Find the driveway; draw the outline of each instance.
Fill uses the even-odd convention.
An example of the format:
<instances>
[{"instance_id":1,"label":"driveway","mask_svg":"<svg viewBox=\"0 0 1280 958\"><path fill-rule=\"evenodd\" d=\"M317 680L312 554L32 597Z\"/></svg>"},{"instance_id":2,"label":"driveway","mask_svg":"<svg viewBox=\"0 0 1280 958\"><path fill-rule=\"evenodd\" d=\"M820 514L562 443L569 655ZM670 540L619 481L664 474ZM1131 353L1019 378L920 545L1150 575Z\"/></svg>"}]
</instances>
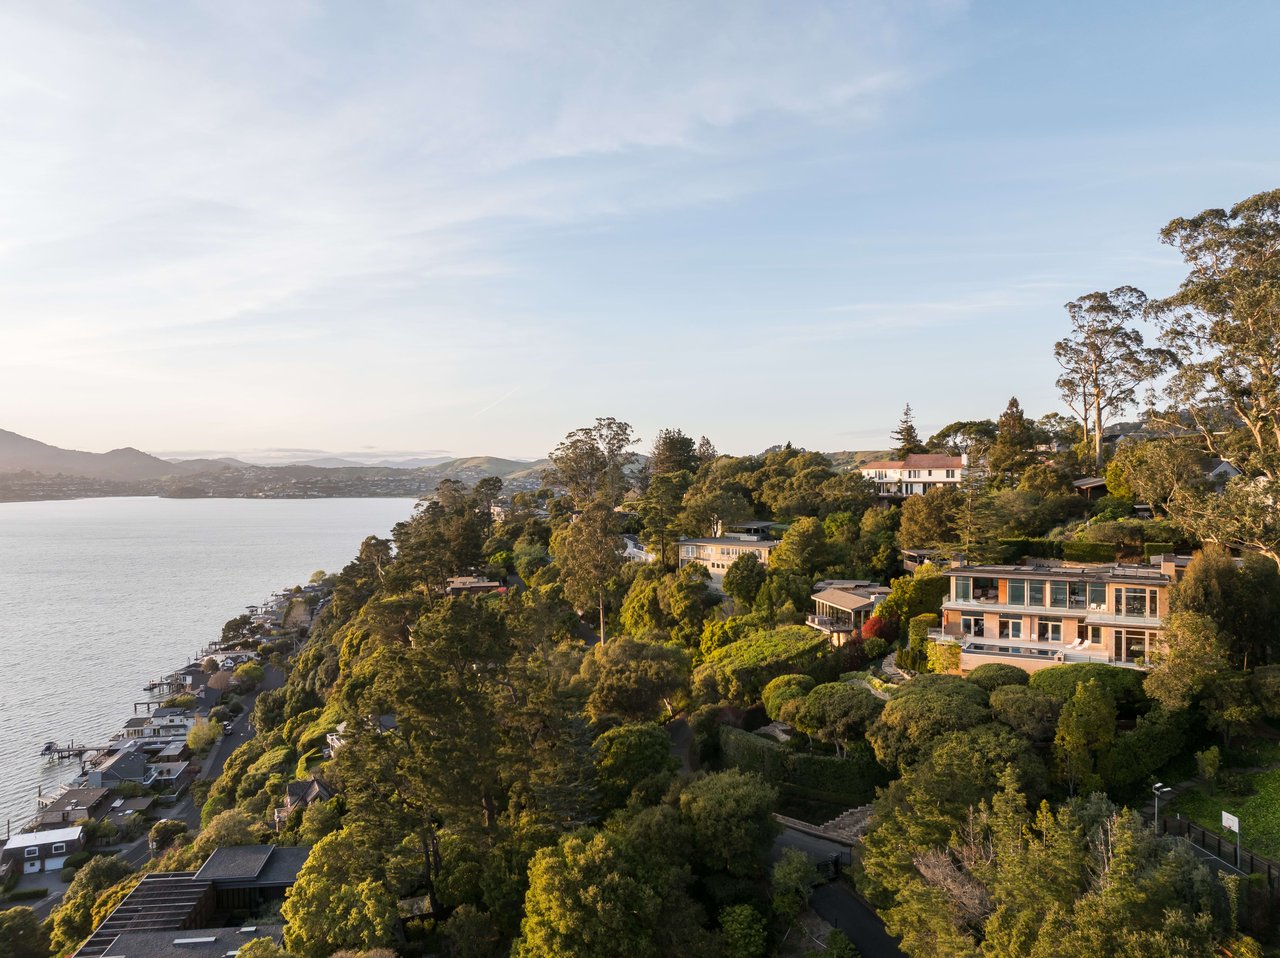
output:
<instances>
[{"instance_id":1,"label":"driveway","mask_svg":"<svg viewBox=\"0 0 1280 958\"><path fill-rule=\"evenodd\" d=\"M845 933L865 958L906 958L872 907L842 880L818 886L814 891L810 903L813 910L827 923ZM836 855L843 864L848 864L850 851L848 846L785 827L783 831L775 840L772 857L777 860L786 848L794 848L806 853L815 864L828 862Z\"/></svg>"}]
</instances>

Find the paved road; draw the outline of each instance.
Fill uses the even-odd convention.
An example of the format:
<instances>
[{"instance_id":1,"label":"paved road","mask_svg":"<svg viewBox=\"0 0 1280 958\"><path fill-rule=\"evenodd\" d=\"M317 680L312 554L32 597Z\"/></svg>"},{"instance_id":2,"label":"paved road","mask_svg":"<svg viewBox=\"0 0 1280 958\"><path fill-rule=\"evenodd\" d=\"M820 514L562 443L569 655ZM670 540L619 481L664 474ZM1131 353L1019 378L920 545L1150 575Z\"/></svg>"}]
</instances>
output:
<instances>
[{"instance_id":1,"label":"paved road","mask_svg":"<svg viewBox=\"0 0 1280 958\"><path fill-rule=\"evenodd\" d=\"M906 958L869 904L859 896L842 880L816 887L811 900L811 907L824 921L846 933L864 958ZM849 863L849 850L847 846L788 828L783 831L775 841L773 855L776 861L786 848L795 848L806 853L816 863L829 861L833 855L838 855L843 863Z\"/></svg>"}]
</instances>

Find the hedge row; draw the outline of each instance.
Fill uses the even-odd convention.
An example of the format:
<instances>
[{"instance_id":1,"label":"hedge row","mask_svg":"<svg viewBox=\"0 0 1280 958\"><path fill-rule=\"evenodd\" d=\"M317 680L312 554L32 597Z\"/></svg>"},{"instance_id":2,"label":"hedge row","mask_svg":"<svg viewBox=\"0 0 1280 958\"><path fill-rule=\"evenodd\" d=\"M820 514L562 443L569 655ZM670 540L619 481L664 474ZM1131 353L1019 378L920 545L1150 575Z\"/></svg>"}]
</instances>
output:
<instances>
[{"instance_id":1,"label":"hedge row","mask_svg":"<svg viewBox=\"0 0 1280 958\"><path fill-rule=\"evenodd\" d=\"M1086 562L1112 562L1116 560L1118 549L1116 543L1106 542L1095 542L1076 540L1062 542L1062 556L1063 560Z\"/></svg>"},{"instance_id":2,"label":"hedge row","mask_svg":"<svg viewBox=\"0 0 1280 958\"><path fill-rule=\"evenodd\" d=\"M719 731L721 758L725 765L756 772L769 781L809 797L829 802L856 805L864 804L874 799L876 787L887 782L886 773L876 762L872 748L866 742L857 742L849 749L845 758L827 755L792 752L782 745L764 737L729 726L721 726Z\"/></svg>"}]
</instances>

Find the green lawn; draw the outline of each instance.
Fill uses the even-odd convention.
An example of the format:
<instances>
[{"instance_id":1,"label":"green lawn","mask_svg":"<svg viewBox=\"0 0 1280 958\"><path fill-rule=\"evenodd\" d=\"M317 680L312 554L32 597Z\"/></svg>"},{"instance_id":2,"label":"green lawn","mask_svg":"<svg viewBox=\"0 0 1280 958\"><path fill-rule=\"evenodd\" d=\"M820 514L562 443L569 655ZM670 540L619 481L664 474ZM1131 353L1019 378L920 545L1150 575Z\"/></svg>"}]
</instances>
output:
<instances>
[{"instance_id":1,"label":"green lawn","mask_svg":"<svg viewBox=\"0 0 1280 958\"><path fill-rule=\"evenodd\" d=\"M1246 777L1252 794L1244 795L1231 794L1221 789L1211 795L1199 788L1180 795L1173 801L1172 809L1207 829L1223 835L1231 834L1221 828L1221 814L1225 810L1238 816L1241 826L1241 840L1245 848L1265 857L1280 861L1280 769Z\"/></svg>"}]
</instances>

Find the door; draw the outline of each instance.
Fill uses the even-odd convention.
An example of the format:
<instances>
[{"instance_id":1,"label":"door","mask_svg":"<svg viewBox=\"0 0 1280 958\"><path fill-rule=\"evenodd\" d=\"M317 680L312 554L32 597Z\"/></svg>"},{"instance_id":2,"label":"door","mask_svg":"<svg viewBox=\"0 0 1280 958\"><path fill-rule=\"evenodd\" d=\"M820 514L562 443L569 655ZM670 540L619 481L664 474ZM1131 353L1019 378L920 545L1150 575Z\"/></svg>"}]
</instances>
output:
<instances>
[{"instance_id":1,"label":"door","mask_svg":"<svg viewBox=\"0 0 1280 958\"><path fill-rule=\"evenodd\" d=\"M32 859L24 861L24 873L35 873L41 871L41 861L38 859Z\"/></svg>"}]
</instances>

